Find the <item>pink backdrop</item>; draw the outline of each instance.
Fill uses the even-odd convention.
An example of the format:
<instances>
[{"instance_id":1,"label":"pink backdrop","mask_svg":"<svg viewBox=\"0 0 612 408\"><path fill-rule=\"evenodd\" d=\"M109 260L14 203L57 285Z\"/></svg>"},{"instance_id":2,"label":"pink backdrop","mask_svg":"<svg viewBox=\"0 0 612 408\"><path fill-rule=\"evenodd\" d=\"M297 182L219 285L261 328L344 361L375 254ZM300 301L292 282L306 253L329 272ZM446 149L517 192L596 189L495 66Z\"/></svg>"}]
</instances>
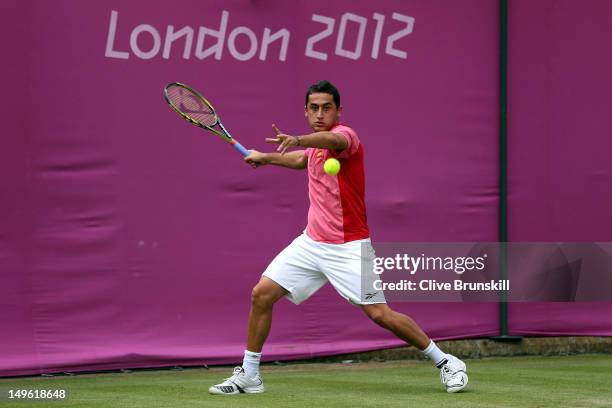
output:
<instances>
[{"instance_id":1,"label":"pink backdrop","mask_svg":"<svg viewBox=\"0 0 612 408\"><path fill-rule=\"evenodd\" d=\"M612 36L612 2L605 0L593 0L583 3L571 0L509 0L509 7L509 148L509 241L575 242L612 241L612 171L609 111L612 88L612 55L605 51ZM575 334L612 335L611 303L548 303L544 304L510 304L510 328L513 333L524 335L570 335Z\"/></svg>"},{"instance_id":2,"label":"pink backdrop","mask_svg":"<svg viewBox=\"0 0 612 408\"><path fill-rule=\"evenodd\" d=\"M345 122L358 130L366 149L367 205L374 241L496 241L498 234L498 4L489 0L285 2L274 0L224 2L180 1L168 3L101 1L4 1L2 5L2 49L10 56L1 68L7 96L2 103L3 129L0 148L0 178L3 192L0 201L0 301L3 331L0 337L0 376L59 371L186 364L222 364L238 362L243 351L250 290L271 258L304 229L307 209L306 174L278 168L249 169L231 148L179 120L162 101L161 91L166 82L182 81L202 90L216 105L229 129L247 147L266 149L263 139L271 134L271 122L290 134L308 131L301 111L306 86L325 77L341 88ZM290 359L397 346L403 343L376 326L327 287L298 308L283 300L277 305L272 333L264 351L265 360ZM496 304L434 304L398 303L393 306L413 316L436 339L495 335L498 329ZM534 194L548 197L550 190L538 190L531 172L537 170L536 160L527 172L513 174L512 184L521 183L524 194L511 196L519 211ZM219 56L197 57L199 27L219 31L227 23ZM585 314L572 308L572 323L567 332L586 334L609 333L609 327L587 324ZM166 39L186 26L193 30L192 45L184 55L184 37L177 40L164 58ZM511 218L512 231L521 231L517 225L534 222L529 209L526 216ZM514 324L538 318L528 310L512 315ZM533 141L540 134L531 129L515 138ZM266 35L281 35L262 53ZM586 232L571 239L605 239ZM208 34L203 49L213 46L216 41ZM579 210L593 216L585 202ZM512 235L516 241L531 235ZM330 36L324 33L334 20ZM590 155L583 165L594 164Z\"/></svg>"}]
</instances>

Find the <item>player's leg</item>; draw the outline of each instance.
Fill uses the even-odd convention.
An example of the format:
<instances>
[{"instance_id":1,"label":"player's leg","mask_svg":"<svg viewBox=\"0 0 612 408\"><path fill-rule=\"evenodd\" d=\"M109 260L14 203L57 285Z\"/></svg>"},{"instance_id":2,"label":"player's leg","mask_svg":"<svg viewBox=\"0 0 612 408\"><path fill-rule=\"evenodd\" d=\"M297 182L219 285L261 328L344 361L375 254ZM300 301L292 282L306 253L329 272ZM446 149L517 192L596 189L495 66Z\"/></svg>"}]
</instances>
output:
<instances>
[{"instance_id":1,"label":"player's leg","mask_svg":"<svg viewBox=\"0 0 612 408\"><path fill-rule=\"evenodd\" d=\"M362 309L370 319L380 326L392 332L398 337L408 343L422 350L428 346L431 340L415 322L408 316L394 311L385 303L361 305Z\"/></svg>"},{"instance_id":2,"label":"player's leg","mask_svg":"<svg viewBox=\"0 0 612 408\"><path fill-rule=\"evenodd\" d=\"M266 276L262 276L260 280L252 290L251 301L251 307L249 316L247 338L247 350L256 353L261 353L263 345L269 333L271 327L273 306L278 300L289 293L287 290Z\"/></svg>"},{"instance_id":3,"label":"player's leg","mask_svg":"<svg viewBox=\"0 0 612 408\"><path fill-rule=\"evenodd\" d=\"M242 393L260 393L265 391L259 370L262 349L271 328L273 305L284 296L297 305L313 294L328 281L318 269L309 248L305 246L302 237L298 237L271 262L258 283L252 290L250 315L248 325L247 344L242 365L234 369L233 375L222 383L209 387L209 392L213 394L232 395Z\"/></svg>"},{"instance_id":4,"label":"player's leg","mask_svg":"<svg viewBox=\"0 0 612 408\"><path fill-rule=\"evenodd\" d=\"M385 303L379 303L377 304L371 304L361 305L362 309L370 319L380 326L392 332L399 338L416 347L429 357L440 370L440 376L442 383L446 386L447 392L454 393L462 390L468 383L467 371L465 363L457 358L440 350L438 347L409 316L400 313L393 310Z\"/></svg>"},{"instance_id":5,"label":"player's leg","mask_svg":"<svg viewBox=\"0 0 612 408\"><path fill-rule=\"evenodd\" d=\"M384 292L374 289L373 282L380 277L373 272L374 251L369 240L361 240L343 244L333 245L320 244L319 250L322 255L320 259L325 275L339 294L354 304L362 307L364 311L374 322L392 332L401 339L423 351L441 370L441 377L446 387L448 392L457 392L464 388L467 383L467 378L465 364L457 358L441 351L437 346L410 317L392 310L386 303Z\"/></svg>"},{"instance_id":6,"label":"player's leg","mask_svg":"<svg viewBox=\"0 0 612 408\"><path fill-rule=\"evenodd\" d=\"M274 303L287 294L287 290L266 276L262 276L252 291L251 300L251 307L249 316L247 336L247 347L244 353L242 366L236 367L231 377L220 383L209 388L210 394L225 395L233 395L241 393L262 393L265 389L259 371L262 347L270 331Z\"/></svg>"}]
</instances>

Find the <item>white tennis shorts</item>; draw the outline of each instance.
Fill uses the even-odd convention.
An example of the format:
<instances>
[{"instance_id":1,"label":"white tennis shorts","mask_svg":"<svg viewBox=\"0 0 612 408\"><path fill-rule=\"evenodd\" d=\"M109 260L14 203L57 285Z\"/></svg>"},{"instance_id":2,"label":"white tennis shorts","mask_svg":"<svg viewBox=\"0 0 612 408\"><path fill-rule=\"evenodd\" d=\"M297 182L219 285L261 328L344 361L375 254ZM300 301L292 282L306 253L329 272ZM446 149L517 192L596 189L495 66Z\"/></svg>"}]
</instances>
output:
<instances>
[{"instance_id":1,"label":"white tennis shorts","mask_svg":"<svg viewBox=\"0 0 612 408\"><path fill-rule=\"evenodd\" d=\"M311 296L325 284L329 281L339 294L353 304L360 305L382 303L386 303L383 291L362 293L362 282L372 289L372 280L379 277L373 273L374 250L369 238L341 244L329 244L315 241L303 233L275 257L263 274L277 283L289 292L286 297L295 304L300 304ZM362 245L364 246L362 257Z\"/></svg>"}]
</instances>

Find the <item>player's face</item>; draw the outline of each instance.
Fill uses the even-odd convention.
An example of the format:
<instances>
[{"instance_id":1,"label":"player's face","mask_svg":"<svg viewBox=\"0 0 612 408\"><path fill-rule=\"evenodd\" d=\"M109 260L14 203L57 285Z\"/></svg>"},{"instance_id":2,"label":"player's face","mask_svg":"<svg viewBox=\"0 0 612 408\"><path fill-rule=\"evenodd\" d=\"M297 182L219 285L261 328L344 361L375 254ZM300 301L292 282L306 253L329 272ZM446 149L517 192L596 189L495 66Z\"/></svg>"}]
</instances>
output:
<instances>
[{"instance_id":1,"label":"player's face","mask_svg":"<svg viewBox=\"0 0 612 408\"><path fill-rule=\"evenodd\" d=\"M340 115L342 108L336 106L332 95L327 93L314 93L309 96L307 105L305 108L305 116L309 122L309 126L316 132L329 130L339 122Z\"/></svg>"}]
</instances>

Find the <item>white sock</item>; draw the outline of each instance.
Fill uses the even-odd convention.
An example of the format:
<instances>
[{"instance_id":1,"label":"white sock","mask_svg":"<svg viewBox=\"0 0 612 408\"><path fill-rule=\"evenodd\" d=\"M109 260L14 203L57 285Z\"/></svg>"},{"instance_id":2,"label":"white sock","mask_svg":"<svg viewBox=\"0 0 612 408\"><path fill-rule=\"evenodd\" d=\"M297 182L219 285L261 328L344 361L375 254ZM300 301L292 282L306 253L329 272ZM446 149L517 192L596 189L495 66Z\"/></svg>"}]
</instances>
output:
<instances>
[{"instance_id":1,"label":"white sock","mask_svg":"<svg viewBox=\"0 0 612 408\"><path fill-rule=\"evenodd\" d=\"M432 340L426 349L423 350L423 353L433 361L436 366L446 359L446 354L439 349L436 344Z\"/></svg>"},{"instance_id":2,"label":"white sock","mask_svg":"<svg viewBox=\"0 0 612 408\"><path fill-rule=\"evenodd\" d=\"M247 376L251 377L255 377L259 372L260 359L262 354L245 350L244 353L243 363L242 366Z\"/></svg>"}]
</instances>

